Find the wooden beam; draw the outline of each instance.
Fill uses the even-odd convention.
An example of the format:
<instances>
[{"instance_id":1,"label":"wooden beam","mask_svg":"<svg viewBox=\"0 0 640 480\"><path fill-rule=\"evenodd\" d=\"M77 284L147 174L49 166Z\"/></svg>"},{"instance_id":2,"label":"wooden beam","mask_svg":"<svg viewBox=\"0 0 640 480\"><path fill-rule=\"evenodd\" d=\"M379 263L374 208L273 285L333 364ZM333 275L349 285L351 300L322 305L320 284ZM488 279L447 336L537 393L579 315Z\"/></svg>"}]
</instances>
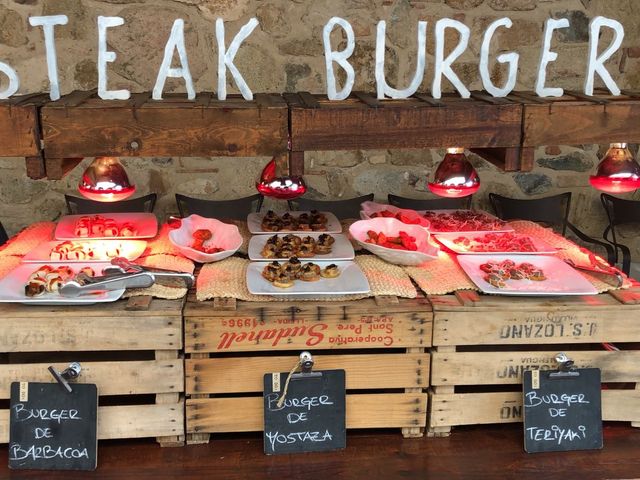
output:
<instances>
[{"instance_id":1,"label":"wooden beam","mask_svg":"<svg viewBox=\"0 0 640 480\"><path fill-rule=\"evenodd\" d=\"M40 156L25 157L26 167L26 172L28 177L35 180L45 178L46 176L46 170L45 161L42 155L38 155Z\"/></svg>"},{"instance_id":2,"label":"wooden beam","mask_svg":"<svg viewBox=\"0 0 640 480\"><path fill-rule=\"evenodd\" d=\"M289 153L289 171L290 175L295 176L302 176L304 173L304 151L293 151Z\"/></svg>"},{"instance_id":3,"label":"wooden beam","mask_svg":"<svg viewBox=\"0 0 640 480\"><path fill-rule=\"evenodd\" d=\"M473 148L469 150L505 171L516 171L520 170L521 162L520 158L522 150L520 147L512 147L510 148Z\"/></svg>"},{"instance_id":4,"label":"wooden beam","mask_svg":"<svg viewBox=\"0 0 640 480\"><path fill-rule=\"evenodd\" d=\"M84 159L82 158L46 158L45 161L46 174L48 179L53 180L59 180L63 178Z\"/></svg>"}]
</instances>

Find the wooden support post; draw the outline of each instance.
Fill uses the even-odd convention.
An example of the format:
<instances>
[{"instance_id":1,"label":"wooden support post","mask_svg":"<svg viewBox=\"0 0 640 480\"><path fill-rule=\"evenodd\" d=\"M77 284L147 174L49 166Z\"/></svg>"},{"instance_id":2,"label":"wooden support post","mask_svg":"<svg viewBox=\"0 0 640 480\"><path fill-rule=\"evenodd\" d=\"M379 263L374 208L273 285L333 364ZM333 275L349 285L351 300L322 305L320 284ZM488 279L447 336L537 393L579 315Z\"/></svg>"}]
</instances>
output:
<instances>
[{"instance_id":1,"label":"wooden support post","mask_svg":"<svg viewBox=\"0 0 640 480\"><path fill-rule=\"evenodd\" d=\"M424 436L424 428L420 427L406 427L402 429L402 434L404 438L419 438ZM406 353L425 353L425 348L411 347L406 349ZM422 388L406 388L404 393L421 393L425 390ZM428 383L428 378L425 384L426 386Z\"/></svg>"},{"instance_id":2,"label":"wooden support post","mask_svg":"<svg viewBox=\"0 0 640 480\"><path fill-rule=\"evenodd\" d=\"M47 178L51 180L61 180L84 159L80 158L46 158L45 162Z\"/></svg>"},{"instance_id":3,"label":"wooden support post","mask_svg":"<svg viewBox=\"0 0 640 480\"><path fill-rule=\"evenodd\" d=\"M184 446L185 442L185 436L184 433L181 435L168 436L160 437L156 437L156 441L163 447L173 447ZM156 404L178 404L180 401L180 393L176 392L174 393L164 393L156 394ZM179 358L179 350L157 350L155 353L155 360L167 360Z\"/></svg>"},{"instance_id":4,"label":"wooden support post","mask_svg":"<svg viewBox=\"0 0 640 480\"><path fill-rule=\"evenodd\" d=\"M451 435L451 427L447 426L435 427L431 425L431 418L434 413L432 410L434 402L433 401L433 396L441 394L455 394L455 387L450 385L438 385L431 387L430 403L427 434L428 437L445 437ZM441 353L452 353L456 351L456 346L437 346L432 349L433 351Z\"/></svg>"},{"instance_id":5,"label":"wooden support post","mask_svg":"<svg viewBox=\"0 0 640 480\"><path fill-rule=\"evenodd\" d=\"M522 149L519 147L501 147L499 148L472 148L470 151L480 156L491 163L495 165L499 168L507 172L520 170Z\"/></svg>"},{"instance_id":6,"label":"wooden support post","mask_svg":"<svg viewBox=\"0 0 640 480\"><path fill-rule=\"evenodd\" d=\"M209 443L210 439L210 433L189 433L186 437L186 441L187 445L200 444L205 444ZM209 358L209 353L190 353L190 359L204 359ZM207 394L193 394L189 396L192 399L204 399L211 397Z\"/></svg>"},{"instance_id":7,"label":"wooden support post","mask_svg":"<svg viewBox=\"0 0 640 480\"><path fill-rule=\"evenodd\" d=\"M636 422L631 422L631 426L636 428L640 428L640 421ZM636 390L640 390L640 383L636 383L636 387L635 388Z\"/></svg>"},{"instance_id":8,"label":"wooden support post","mask_svg":"<svg viewBox=\"0 0 640 480\"><path fill-rule=\"evenodd\" d=\"M46 172L45 161L41 154L40 156L25 157L26 165L26 172L28 177L35 180L40 179L46 177Z\"/></svg>"},{"instance_id":9,"label":"wooden support post","mask_svg":"<svg viewBox=\"0 0 640 480\"><path fill-rule=\"evenodd\" d=\"M289 154L289 174L292 176L302 176L304 173L304 157L305 151L290 151Z\"/></svg>"}]
</instances>

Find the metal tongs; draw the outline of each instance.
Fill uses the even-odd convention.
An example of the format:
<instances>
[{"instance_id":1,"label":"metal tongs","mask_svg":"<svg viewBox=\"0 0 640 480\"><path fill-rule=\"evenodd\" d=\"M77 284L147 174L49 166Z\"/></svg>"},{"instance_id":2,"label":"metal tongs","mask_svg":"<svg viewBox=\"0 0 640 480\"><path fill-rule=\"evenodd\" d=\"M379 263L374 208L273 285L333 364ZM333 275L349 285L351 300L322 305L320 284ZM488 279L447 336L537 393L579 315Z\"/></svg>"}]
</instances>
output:
<instances>
[{"instance_id":1,"label":"metal tongs","mask_svg":"<svg viewBox=\"0 0 640 480\"><path fill-rule=\"evenodd\" d=\"M64 297L76 297L81 295L107 291L131 288L147 288L157 283L162 285L183 287L190 288L195 280L192 274L158 269L150 269L134 264L121 256L112 260L111 265L102 270L102 275L93 277L80 272L74 279L67 282L59 288L59 293Z\"/></svg>"},{"instance_id":2,"label":"metal tongs","mask_svg":"<svg viewBox=\"0 0 640 480\"><path fill-rule=\"evenodd\" d=\"M613 285L617 288L620 288L624 282L623 274L616 268L603 263L599 262L592 266L577 264L570 259L565 259L564 262L576 269L588 272L588 273L604 277L603 280Z\"/></svg>"}]
</instances>

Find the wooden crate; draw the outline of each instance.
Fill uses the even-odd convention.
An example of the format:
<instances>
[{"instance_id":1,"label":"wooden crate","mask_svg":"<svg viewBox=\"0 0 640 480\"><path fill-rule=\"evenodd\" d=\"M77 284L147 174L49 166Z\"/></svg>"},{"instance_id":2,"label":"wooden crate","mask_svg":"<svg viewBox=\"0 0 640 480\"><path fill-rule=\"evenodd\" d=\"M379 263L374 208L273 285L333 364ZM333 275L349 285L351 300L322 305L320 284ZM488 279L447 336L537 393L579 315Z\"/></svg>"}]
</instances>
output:
<instances>
[{"instance_id":1,"label":"wooden crate","mask_svg":"<svg viewBox=\"0 0 640 480\"><path fill-rule=\"evenodd\" d=\"M0 359L0 398L8 400L12 381L31 381L54 382L47 368L50 364L62 371L70 361L80 361L83 368L78 382L97 384L99 396L98 425L98 439L109 439L155 437L162 446L175 446L184 444L184 371L182 354L182 301L170 301L138 297L106 304L62 307L4 304L0 306ZM9 442L9 410L4 408L0 413L0 443Z\"/></svg>"},{"instance_id":2,"label":"wooden crate","mask_svg":"<svg viewBox=\"0 0 640 480\"><path fill-rule=\"evenodd\" d=\"M237 96L231 96L225 101L218 101L211 92L199 93L194 101L186 100L185 95L167 94L162 101L151 100L151 92L133 94L127 101L101 100L94 91L76 91L42 107L41 117L46 157L50 159L107 155L144 157L159 156L211 157L216 156L272 156L287 151L288 121L288 108L279 94L256 94L254 101L247 101Z\"/></svg>"},{"instance_id":3,"label":"wooden crate","mask_svg":"<svg viewBox=\"0 0 640 480\"><path fill-rule=\"evenodd\" d=\"M456 425L516 422L522 421L522 371L529 369L556 369L554 356L562 350L581 367L599 367L602 371L602 382L608 385L603 390L603 420L640 422L640 350L632 342L640 342L640 289L633 291L582 297L542 298L513 298L478 295L472 292L430 297L434 312L434 322L429 427L429 434L446 435ZM602 347L603 342L620 344L621 352L607 351Z\"/></svg>"},{"instance_id":4,"label":"wooden crate","mask_svg":"<svg viewBox=\"0 0 640 480\"><path fill-rule=\"evenodd\" d=\"M214 301L200 302L190 299L185 308L185 366L187 402L187 443L208 442L210 433L256 431L263 430L263 404L261 395L264 373L291 370L302 350L308 350L315 356L315 369L346 369L347 395L346 428L400 428L406 437L422 436L426 420L429 355L426 350L431 344L432 320L431 308L425 298L409 300L386 297L344 302L267 302L263 303Z\"/></svg>"}]
</instances>

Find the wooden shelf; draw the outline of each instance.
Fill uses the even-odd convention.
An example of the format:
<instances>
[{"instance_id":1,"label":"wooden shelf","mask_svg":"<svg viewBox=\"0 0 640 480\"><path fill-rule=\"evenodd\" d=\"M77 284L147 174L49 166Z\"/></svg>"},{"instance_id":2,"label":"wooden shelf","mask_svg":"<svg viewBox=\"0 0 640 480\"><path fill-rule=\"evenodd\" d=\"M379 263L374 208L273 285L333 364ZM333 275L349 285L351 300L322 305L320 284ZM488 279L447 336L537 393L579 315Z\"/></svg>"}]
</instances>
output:
<instances>
[{"instance_id":1,"label":"wooden shelf","mask_svg":"<svg viewBox=\"0 0 640 480\"><path fill-rule=\"evenodd\" d=\"M599 90L593 98L570 90L562 98L541 98L530 92L514 92L506 98L494 98L483 92L472 92L469 100L450 93L437 101L424 93L402 100L379 100L371 93L355 92L345 101L329 101L326 96L305 92L278 94L255 94L255 101L245 101L239 95L219 102L211 92L199 93L194 101L188 101L183 94L168 94L163 101L152 101L150 92L133 94L128 101L102 101L94 91L77 91L50 103L46 94L33 94L0 101L0 156L22 156L27 158L27 174L33 178L62 178L82 157L104 155L145 157L160 156L282 156L289 151L291 172L303 174L305 150L409 149L464 146L505 171L532 170L534 147L545 145L574 145L617 142L640 143L640 92L625 91L618 98Z\"/></svg>"},{"instance_id":2,"label":"wooden shelf","mask_svg":"<svg viewBox=\"0 0 640 480\"><path fill-rule=\"evenodd\" d=\"M127 101L105 101L98 98L94 92L82 92L78 91L42 106L41 113L46 158L64 158L108 155L148 157L153 156L269 156L287 151L288 112L286 103L279 94L256 94L254 101L245 101L241 97L231 96L225 102L216 100L211 92L200 93L194 101L188 101L184 95L166 95L163 101L152 101L150 92L134 94Z\"/></svg>"}]
</instances>

